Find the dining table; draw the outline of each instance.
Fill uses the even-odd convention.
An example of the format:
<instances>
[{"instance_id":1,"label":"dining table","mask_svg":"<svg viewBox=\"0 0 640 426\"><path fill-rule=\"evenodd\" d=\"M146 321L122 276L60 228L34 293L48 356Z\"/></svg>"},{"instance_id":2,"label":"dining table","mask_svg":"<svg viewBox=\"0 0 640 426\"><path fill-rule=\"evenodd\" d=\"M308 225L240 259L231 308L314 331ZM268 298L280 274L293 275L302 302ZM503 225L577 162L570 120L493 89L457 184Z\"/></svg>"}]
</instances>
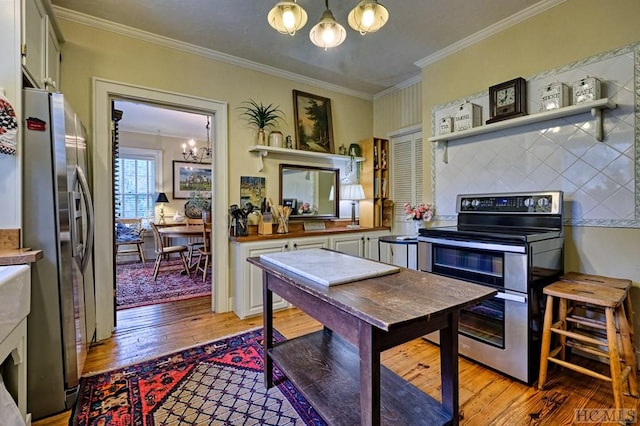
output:
<instances>
[{"instance_id":1,"label":"dining table","mask_svg":"<svg viewBox=\"0 0 640 426\"><path fill-rule=\"evenodd\" d=\"M158 231L161 236L166 239L175 238L190 238L196 236L202 236L204 229L204 225L200 224L195 224L191 225L180 225L174 226L158 227Z\"/></svg>"},{"instance_id":2,"label":"dining table","mask_svg":"<svg viewBox=\"0 0 640 426\"><path fill-rule=\"evenodd\" d=\"M204 230L204 225L200 224L193 224L191 225L182 225L172 226L158 227L158 232L163 240L163 244L167 245L169 240L175 238L187 238L202 237ZM195 263L189 265L189 269L193 269L198 265Z\"/></svg>"}]
</instances>

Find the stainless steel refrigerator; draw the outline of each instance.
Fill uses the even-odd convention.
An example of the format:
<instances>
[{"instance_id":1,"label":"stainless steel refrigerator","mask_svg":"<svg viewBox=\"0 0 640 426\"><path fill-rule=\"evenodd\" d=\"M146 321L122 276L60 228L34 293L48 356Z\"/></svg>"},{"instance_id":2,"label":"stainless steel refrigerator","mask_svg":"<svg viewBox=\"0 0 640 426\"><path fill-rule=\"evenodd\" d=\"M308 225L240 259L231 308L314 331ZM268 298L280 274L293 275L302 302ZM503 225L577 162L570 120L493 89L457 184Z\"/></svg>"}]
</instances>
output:
<instances>
[{"instance_id":1,"label":"stainless steel refrigerator","mask_svg":"<svg viewBox=\"0 0 640 426\"><path fill-rule=\"evenodd\" d=\"M86 130L61 94L34 89L23 89L23 114L23 246L43 250L44 258L32 265L31 311L27 321L27 373L28 377L27 408L34 420L71 408L77 398L78 385L89 344L94 339L96 326L93 257L93 210L90 190Z\"/></svg>"}]
</instances>

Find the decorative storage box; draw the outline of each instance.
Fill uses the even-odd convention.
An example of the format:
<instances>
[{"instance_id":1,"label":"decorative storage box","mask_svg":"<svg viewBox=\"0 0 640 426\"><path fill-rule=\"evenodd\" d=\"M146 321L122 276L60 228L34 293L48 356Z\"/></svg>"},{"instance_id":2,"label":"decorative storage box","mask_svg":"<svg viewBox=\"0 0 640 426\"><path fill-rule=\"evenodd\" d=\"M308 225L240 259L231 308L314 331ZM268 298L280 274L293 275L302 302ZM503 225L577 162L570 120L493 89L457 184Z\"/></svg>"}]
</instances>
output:
<instances>
[{"instance_id":1,"label":"decorative storage box","mask_svg":"<svg viewBox=\"0 0 640 426\"><path fill-rule=\"evenodd\" d=\"M581 103L593 101L599 99L601 95L601 82L597 78L593 77L587 77L574 83L573 84L573 104L576 105Z\"/></svg>"},{"instance_id":2,"label":"decorative storage box","mask_svg":"<svg viewBox=\"0 0 640 426\"><path fill-rule=\"evenodd\" d=\"M569 105L569 89L567 85L558 82L554 82L545 86L540 89L540 111L547 111L561 108Z\"/></svg>"},{"instance_id":3,"label":"decorative storage box","mask_svg":"<svg viewBox=\"0 0 640 426\"><path fill-rule=\"evenodd\" d=\"M440 119L439 126L439 130L438 134L441 135L450 134L453 130L453 118L449 116L450 117L443 117Z\"/></svg>"},{"instance_id":4,"label":"decorative storage box","mask_svg":"<svg viewBox=\"0 0 640 426\"><path fill-rule=\"evenodd\" d=\"M470 128L480 126L482 123L482 110L480 106L469 102L462 103L456 109L454 117L454 129L456 132L470 129Z\"/></svg>"}]
</instances>

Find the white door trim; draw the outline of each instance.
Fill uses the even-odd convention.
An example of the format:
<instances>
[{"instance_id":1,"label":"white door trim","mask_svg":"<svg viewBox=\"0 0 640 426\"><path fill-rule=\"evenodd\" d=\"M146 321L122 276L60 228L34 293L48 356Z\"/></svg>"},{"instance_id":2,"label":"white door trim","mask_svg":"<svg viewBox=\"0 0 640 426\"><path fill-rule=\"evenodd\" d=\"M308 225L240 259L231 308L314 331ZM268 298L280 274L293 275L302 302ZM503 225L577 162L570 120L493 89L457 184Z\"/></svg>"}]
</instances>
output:
<instances>
[{"instance_id":1,"label":"white door trim","mask_svg":"<svg viewBox=\"0 0 640 426\"><path fill-rule=\"evenodd\" d=\"M102 79L94 77L92 82L93 94L93 134L92 141L93 189L96 227L95 234L96 243L94 248L97 315L97 339L102 340L110 337L114 328L113 277L114 268L112 252L113 248L113 197L112 193L111 99L115 97L151 102L210 114L216 121L212 138L215 142L213 160L213 211L217 213L213 215L213 249L212 310L216 312L228 312L231 306L229 288L227 215L220 212L226 212L228 204L228 143L227 124L228 120L227 103L199 97Z\"/></svg>"}]
</instances>

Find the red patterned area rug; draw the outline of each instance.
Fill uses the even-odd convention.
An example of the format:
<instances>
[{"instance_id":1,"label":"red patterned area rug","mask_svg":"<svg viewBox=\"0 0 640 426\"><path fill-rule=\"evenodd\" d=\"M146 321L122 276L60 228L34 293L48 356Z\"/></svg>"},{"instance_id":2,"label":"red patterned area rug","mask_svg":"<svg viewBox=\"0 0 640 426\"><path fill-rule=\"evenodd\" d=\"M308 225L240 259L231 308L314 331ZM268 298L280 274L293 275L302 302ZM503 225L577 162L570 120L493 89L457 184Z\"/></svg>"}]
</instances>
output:
<instances>
[{"instance_id":1,"label":"red patterned area rug","mask_svg":"<svg viewBox=\"0 0 640 426\"><path fill-rule=\"evenodd\" d=\"M157 280L153 281L153 272L154 260L147 261L145 265L139 262L124 262L116 265L116 306L118 310L123 309L192 298L211 294L211 272L207 276L207 280L203 282L201 273L196 277L192 271L191 277L181 274L182 265L179 259L173 259L168 261L163 261L162 268L158 275Z\"/></svg>"},{"instance_id":2,"label":"red patterned area rug","mask_svg":"<svg viewBox=\"0 0 640 426\"><path fill-rule=\"evenodd\" d=\"M262 329L258 329L120 369L81 378L79 398L70 421L70 426L109 425L274 425L325 425L322 419L293 385L283 377L278 368L274 366L274 387L268 390L264 389L262 368L263 364ZM274 338L278 341L284 341L284 337L274 330Z\"/></svg>"}]
</instances>

